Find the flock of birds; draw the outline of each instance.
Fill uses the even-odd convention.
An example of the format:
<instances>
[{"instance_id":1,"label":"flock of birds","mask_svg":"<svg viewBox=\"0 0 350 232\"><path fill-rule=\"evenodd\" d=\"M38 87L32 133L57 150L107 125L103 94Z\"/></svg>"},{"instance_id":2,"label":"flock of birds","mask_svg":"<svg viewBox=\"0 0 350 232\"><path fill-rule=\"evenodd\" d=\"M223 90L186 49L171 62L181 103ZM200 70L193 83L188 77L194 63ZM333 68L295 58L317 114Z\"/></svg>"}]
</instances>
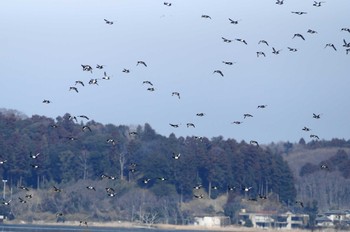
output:
<instances>
[{"instance_id":1,"label":"flock of birds","mask_svg":"<svg viewBox=\"0 0 350 232\"><path fill-rule=\"evenodd\" d=\"M92 78L87 81L83 80L76 80L66 89L79 95L80 89L88 85L95 86L99 86L102 81L108 81L114 78L105 71L105 65L101 64L94 65L87 64L81 64L82 71L95 75L101 76ZM256 43L260 46L267 48L271 47L271 53L278 56L283 50L272 46L268 41L261 39ZM28 187L24 186L18 187L26 193L23 197L19 197L18 200L20 203L24 204L33 197ZM240 42L243 46L248 46L249 41L242 38L232 38L220 37L224 43ZM246 193L250 193L252 186L235 186L227 185L227 191L233 191L238 189ZM242 119L231 122L231 124L240 125L255 116L249 112L242 114ZM149 80L143 80L141 83L145 86L147 91L154 92L156 89L153 82ZM201 189L202 185L193 186L194 192L194 197L199 199L206 198L203 194L197 191ZM105 192L108 197L115 197L117 194L113 187L106 187ZM307 39L305 35L301 33L296 33L291 36L291 39L306 41ZM78 118L86 120L91 120L87 115L71 115L69 119L78 122ZM326 43L323 49L331 49L338 52L339 47L332 43ZM345 50L345 54L349 54L350 50L350 43L344 39L342 46ZM266 50L260 50L255 52L258 59L267 56ZM181 92L174 91L168 94L179 100L182 100ZM142 60L135 61L137 67L147 68L148 66L146 62ZM137 164L132 162L129 166L129 170L132 174L137 171ZM38 159L42 156L40 152L35 154L31 153L29 158L34 161ZM101 179L115 180L117 177L105 174L101 174ZM225 76L224 71L217 69L211 73L221 77ZM81 129L83 133L88 133L93 130L85 124ZM109 26L116 26L116 22L106 19L102 20ZM291 13L300 16L307 14L309 12L301 11L291 11ZM241 20L228 18L228 23L233 24L239 24ZM323 7L324 2L313 1L313 7ZM62 192L62 189L56 186L52 186L52 191L58 194ZM113 138L108 138L105 143L116 145L117 141ZM175 161L181 159L181 154L174 152L172 157ZM260 148L259 142L253 139L249 141L251 145ZM255 107L259 110L263 110L269 107L266 103ZM168 123L171 128L178 128L183 124L177 123ZM196 128L196 125L192 122L186 122L186 128ZM319 34L316 30L310 29L305 33L313 35ZM213 20L210 15L205 14L198 16L204 19ZM287 46L289 52L297 52L299 48ZM131 71L131 68L123 68L121 72L128 75ZM317 134L312 133L308 136L313 139L321 139ZM30 166L36 170L41 167L33 161ZM43 99L42 104L50 104L54 102L50 99ZM311 117L317 120L321 118L321 114L314 113ZM222 61L223 64L230 66L236 63L232 61ZM350 33L350 28L340 28L340 32ZM96 191L95 186L86 186L86 190L91 191ZM175 7L171 2L163 2L164 6L171 7ZM195 114L198 117L205 117L207 113L199 112ZM277 0L275 3L279 6L285 4L283 0ZM266 194L259 193L259 199L267 199ZM71 141L79 139L74 136L70 136L65 138ZM306 126L300 130L308 132L313 130ZM7 201L4 198L2 205L10 205L11 200ZM147 178L141 181L146 185L152 180ZM322 164L321 169L326 170L329 168L326 164ZM80 225L87 225L87 221L81 219ZM137 136L137 132L132 131L128 134L132 136ZM57 212L56 217L63 217L63 212ZM303 207L303 203L299 200L294 203ZM165 177L159 177L158 181L164 181L168 179ZM219 186L212 186L212 190L217 190ZM53 128L57 128L57 124L49 125ZM5 164L7 160L1 160L0 164ZM200 140L204 137L198 136L194 137ZM257 198L250 198L250 200L257 200Z\"/></svg>"}]
</instances>

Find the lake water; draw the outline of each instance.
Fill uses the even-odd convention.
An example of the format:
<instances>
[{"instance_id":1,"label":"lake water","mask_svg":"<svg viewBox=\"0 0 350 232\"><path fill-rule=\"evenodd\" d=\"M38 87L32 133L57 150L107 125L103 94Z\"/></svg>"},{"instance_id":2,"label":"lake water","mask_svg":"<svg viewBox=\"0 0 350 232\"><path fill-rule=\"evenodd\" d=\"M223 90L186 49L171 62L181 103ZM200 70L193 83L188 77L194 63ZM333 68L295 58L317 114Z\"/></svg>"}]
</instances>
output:
<instances>
[{"instance_id":1,"label":"lake water","mask_svg":"<svg viewBox=\"0 0 350 232\"><path fill-rule=\"evenodd\" d=\"M0 226L0 232L62 232L66 231L68 232L72 231L73 232L80 232L78 231L85 232L150 232L154 231L161 232L170 232L174 230L166 230L142 228L117 228L101 227L97 227L75 226L52 226L30 225L17 225L3 224L1 225ZM180 232L189 232L185 230L181 231L177 230L175 231Z\"/></svg>"}]
</instances>

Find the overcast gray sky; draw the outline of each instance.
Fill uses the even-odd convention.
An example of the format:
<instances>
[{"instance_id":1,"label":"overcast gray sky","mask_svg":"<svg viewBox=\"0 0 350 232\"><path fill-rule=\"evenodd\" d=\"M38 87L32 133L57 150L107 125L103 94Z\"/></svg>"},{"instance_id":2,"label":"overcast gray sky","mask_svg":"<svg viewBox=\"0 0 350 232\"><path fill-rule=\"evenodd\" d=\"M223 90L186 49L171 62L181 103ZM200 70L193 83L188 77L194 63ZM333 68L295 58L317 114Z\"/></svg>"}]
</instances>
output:
<instances>
[{"instance_id":1,"label":"overcast gray sky","mask_svg":"<svg viewBox=\"0 0 350 232\"><path fill-rule=\"evenodd\" d=\"M31 1L7 0L0 2L0 47L1 107L18 110L29 116L37 114L54 118L69 113L73 115L85 115L98 122L119 125L142 125L147 122L159 133L166 136L173 132L178 136L205 136L209 138L221 135L225 138L248 141L255 140L264 143L284 141L297 142L301 137L310 142L309 134L316 134L322 139L340 138L348 140L350 136L350 77L349 73L350 55L346 55L343 39L350 43L350 33L340 29L350 27L350 1L340 0L325 1L320 8L313 6L314 0L285 0L284 5L277 5L274 0L201 0L173 0L170 7L157 0L75 0L35 0ZM90 79L104 77L104 71L110 76L111 80L98 80L99 85L88 85ZM93 66L93 73L82 71L81 63ZM155 92L147 91L148 85L142 82L146 80L152 81ZM272 47L282 49L279 55L272 54ZM257 51L263 51L267 57L257 57ZM136 65L139 60L146 62L147 67ZM333 43L337 49L325 47L326 43ZM103 70L96 69L96 63L105 65ZM75 85L76 80L84 81L85 86ZM79 93L69 90L70 86L78 87ZM312 118L312 113L321 114L321 119ZM196 128L186 128L188 122L194 123ZM230 43L224 43L221 37L234 40ZM181 99L171 95L174 91L179 92ZM298 37L292 38L297 33L302 34L306 41ZM252 118L242 118L245 113L253 114ZM261 40L266 40L270 46L257 43ZM52 104L42 104L43 99L51 100ZM308 12L302 15L293 14L292 11ZM172 128L169 123L180 124L179 128ZM298 52L290 52L287 47L297 48ZM224 77L217 74L213 70L222 70ZM301 131L304 126L311 128L310 132ZM226 65L221 61L237 62L232 65ZM113 21L113 25L106 24L104 18ZM307 33L308 29L316 30L317 34ZM246 39L247 45L234 39ZM238 20L238 24L231 24L229 19ZM130 69L130 73L122 73L123 68ZM232 124L233 121L243 121L240 125ZM268 105L263 109L258 109L257 105ZM209 15L212 19L202 18L201 15ZM204 117L195 116L201 112L205 113Z\"/></svg>"}]
</instances>

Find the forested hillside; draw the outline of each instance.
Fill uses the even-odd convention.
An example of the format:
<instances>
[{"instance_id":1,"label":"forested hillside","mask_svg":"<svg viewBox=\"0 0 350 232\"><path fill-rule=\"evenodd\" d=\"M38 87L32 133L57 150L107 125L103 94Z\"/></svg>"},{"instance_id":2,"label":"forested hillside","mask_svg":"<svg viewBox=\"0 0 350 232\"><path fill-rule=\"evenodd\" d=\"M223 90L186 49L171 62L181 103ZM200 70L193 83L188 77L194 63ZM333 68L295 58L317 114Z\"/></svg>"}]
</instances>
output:
<instances>
[{"instance_id":1,"label":"forested hillside","mask_svg":"<svg viewBox=\"0 0 350 232\"><path fill-rule=\"evenodd\" d=\"M67 114L54 119L36 115L27 117L15 112L5 112L0 115L0 136L1 164L0 168L2 179L8 180L7 185L12 189L14 194L19 194L24 199L23 186L42 195L39 206L36 200L35 210L53 212L62 211L72 214L84 209L78 205L81 192L86 192L90 182L90 190L101 191L96 199L89 195L94 202L103 196L110 201L108 197L117 195L119 200L124 197L129 197L144 189L156 199L166 198L168 202L186 202L197 198L214 199L220 195L225 195L230 192L247 199L252 199L269 194L275 194L281 202L293 201L296 196L292 174L287 164L280 155L267 148L236 141L232 139L225 140L221 137L212 138L184 137L177 138L172 134L168 137L159 135L147 124L135 127L127 126L104 125L94 121L83 115L74 116ZM66 190L76 184L82 186L81 182L87 184L75 198L73 193L61 200L70 205L66 208L62 208L63 202L47 206L44 200L54 197L53 193L61 186L65 186ZM19 214L25 211L13 209ZM27 199L26 203L30 203L32 199ZM11 205L20 204L14 201ZM75 200L73 205L68 203ZM56 196L55 201L61 199ZM108 192L107 188L113 188Z\"/></svg>"},{"instance_id":2,"label":"forested hillside","mask_svg":"<svg viewBox=\"0 0 350 232\"><path fill-rule=\"evenodd\" d=\"M349 155L350 151L350 142L339 139L334 139L330 141L311 142L307 144L302 140L297 144L290 144L283 156L288 163L293 173L296 184L297 195L298 199L306 202L308 201L317 200L320 211L326 211L330 209L346 209L350 208L350 159Z\"/></svg>"}]
</instances>

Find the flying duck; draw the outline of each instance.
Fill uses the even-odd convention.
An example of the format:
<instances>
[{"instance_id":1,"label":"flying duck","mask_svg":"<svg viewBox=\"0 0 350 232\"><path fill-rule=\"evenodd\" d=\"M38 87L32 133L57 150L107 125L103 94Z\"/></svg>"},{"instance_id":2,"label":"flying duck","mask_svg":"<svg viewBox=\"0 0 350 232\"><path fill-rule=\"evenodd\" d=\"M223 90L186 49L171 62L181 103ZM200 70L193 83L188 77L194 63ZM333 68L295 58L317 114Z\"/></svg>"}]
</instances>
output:
<instances>
[{"instance_id":1,"label":"flying duck","mask_svg":"<svg viewBox=\"0 0 350 232\"><path fill-rule=\"evenodd\" d=\"M313 34L317 34L318 32L314 30L310 29L308 29L307 33Z\"/></svg>"},{"instance_id":2,"label":"flying duck","mask_svg":"<svg viewBox=\"0 0 350 232\"><path fill-rule=\"evenodd\" d=\"M247 45L247 43L244 39L236 38L235 40L243 43Z\"/></svg>"},{"instance_id":3,"label":"flying duck","mask_svg":"<svg viewBox=\"0 0 350 232\"><path fill-rule=\"evenodd\" d=\"M84 83L81 81L77 80L76 82L75 80L75 85L79 84L83 86L84 86Z\"/></svg>"},{"instance_id":4,"label":"flying duck","mask_svg":"<svg viewBox=\"0 0 350 232\"><path fill-rule=\"evenodd\" d=\"M147 67L146 63L143 61L137 61L137 65L136 63L137 67L139 64L146 66L144 67Z\"/></svg>"},{"instance_id":5,"label":"flying duck","mask_svg":"<svg viewBox=\"0 0 350 232\"><path fill-rule=\"evenodd\" d=\"M305 126L304 127L302 130L305 131L310 131L311 129Z\"/></svg>"},{"instance_id":6,"label":"flying duck","mask_svg":"<svg viewBox=\"0 0 350 232\"><path fill-rule=\"evenodd\" d=\"M242 187L242 190L246 192L250 191L251 188L252 190L252 187Z\"/></svg>"},{"instance_id":7,"label":"flying duck","mask_svg":"<svg viewBox=\"0 0 350 232\"><path fill-rule=\"evenodd\" d=\"M301 201L295 201L295 203L299 205L303 208L304 206L303 202Z\"/></svg>"},{"instance_id":8,"label":"flying duck","mask_svg":"<svg viewBox=\"0 0 350 232\"><path fill-rule=\"evenodd\" d=\"M147 88L147 90L152 92L155 91L155 88L151 87L149 88Z\"/></svg>"},{"instance_id":9,"label":"flying duck","mask_svg":"<svg viewBox=\"0 0 350 232\"><path fill-rule=\"evenodd\" d=\"M172 92L172 96L177 96L180 100L180 93L178 92Z\"/></svg>"},{"instance_id":10,"label":"flying duck","mask_svg":"<svg viewBox=\"0 0 350 232\"><path fill-rule=\"evenodd\" d=\"M212 18L208 15L203 15L200 17L210 19Z\"/></svg>"},{"instance_id":11,"label":"flying duck","mask_svg":"<svg viewBox=\"0 0 350 232\"><path fill-rule=\"evenodd\" d=\"M312 134L311 133L310 138L314 138L318 140L319 140L319 136Z\"/></svg>"},{"instance_id":12,"label":"flying duck","mask_svg":"<svg viewBox=\"0 0 350 232\"><path fill-rule=\"evenodd\" d=\"M237 62L234 62L222 61L224 64L228 65L232 65Z\"/></svg>"},{"instance_id":13,"label":"flying duck","mask_svg":"<svg viewBox=\"0 0 350 232\"><path fill-rule=\"evenodd\" d=\"M322 114L317 114L313 113L313 118L318 119L320 119L320 115Z\"/></svg>"},{"instance_id":14,"label":"flying duck","mask_svg":"<svg viewBox=\"0 0 350 232\"><path fill-rule=\"evenodd\" d=\"M107 139L106 142L109 143L110 143L114 146L116 143L117 142L113 139Z\"/></svg>"},{"instance_id":15,"label":"flying duck","mask_svg":"<svg viewBox=\"0 0 350 232\"><path fill-rule=\"evenodd\" d=\"M77 94L79 92L77 88L75 87L69 87L69 91L74 90Z\"/></svg>"},{"instance_id":16,"label":"flying duck","mask_svg":"<svg viewBox=\"0 0 350 232\"><path fill-rule=\"evenodd\" d=\"M29 188L26 187L22 185L20 186L19 187L19 188L26 191L30 191Z\"/></svg>"},{"instance_id":17,"label":"flying duck","mask_svg":"<svg viewBox=\"0 0 350 232\"><path fill-rule=\"evenodd\" d=\"M345 39L343 39L344 45L343 43L343 47L348 47L346 48L350 47L350 41L348 44Z\"/></svg>"},{"instance_id":18,"label":"flying duck","mask_svg":"<svg viewBox=\"0 0 350 232\"><path fill-rule=\"evenodd\" d=\"M232 41L232 40L222 37L223 41L227 43L231 43Z\"/></svg>"},{"instance_id":19,"label":"flying duck","mask_svg":"<svg viewBox=\"0 0 350 232\"><path fill-rule=\"evenodd\" d=\"M200 189L201 189L202 185L200 184L193 187L193 188L197 190Z\"/></svg>"},{"instance_id":20,"label":"flying duck","mask_svg":"<svg viewBox=\"0 0 350 232\"><path fill-rule=\"evenodd\" d=\"M268 46L269 46L268 42L265 40L260 40L258 43L258 44L263 43L267 45Z\"/></svg>"},{"instance_id":21,"label":"flying duck","mask_svg":"<svg viewBox=\"0 0 350 232\"><path fill-rule=\"evenodd\" d=\"M299 15L307 14L307 12L296 11L292 11L291 13Z\"/></svg>"},{"instance_id":22,"label":"flying duck","mask_svg":"<svg viewBox=\"0 0 350 232\"><path fill-rule=\"evenodd\" d=\"M106 19L104 19L105 23L111 25L115 22L111 21L110 21Z\"/></svg>"},{"instance_id":23,"label":"flying duck","mask_svg":"<svg viewBox=\"0 0 350 232\"><path fill-rule=\"evenodd\" d=\"M96 79L90 79L89 84L92 85L94 85L92 84L98 85L98 80Z\"/></svg>"},{"instance_id":24,"label":"flying duck","mask_svg":"<svg viewBox=\"0 0 350 232\"><path fill-rule=\"evenodd\" d=\"M223 77L224 75L221 70L214 70L213 74L214 73L218 73L219 74Z\"/></svg>"},{"instance_id":25,"label":"flying duck","mask_svg":"<svg viewBox=\"0 0 350 232\"><path fill-rule=\"evenodd\" d=\"M333 43L329 43L325 45L325 49L326 47L330 47L333 48L336 52L337 50L334 44Z\"/></svg>"},{"instance_id":26,"label":"flying duck","mask_svg":"<svg viewBox=\"0 0 350 232\"><path fill-rule=\"evenodd\" d=\"M98 69L103 69L105 65L101 65L97 64L96 67Z\"/></svg>"},{"instance_id":27,"label":"flying duck","mask_svg":"<svg viewBox=\"0 0 350 232\"><path fill-rule=\"evenodd\" d=\"M276 3L278 5L283 5L284 1L285 0L277 0Z\"/></svg>"},{"instance_id":28,"label":"flying duck","mask_svg":"<svg viewBox=\"0 0 350 232\"><path fill-rule=\"evenodd\" d=\"M32 152L30 152L30 158L35 159L39 158L38 157L41 153L32 154Z\"/></svg>"},{"instance_id":29,"label":"flying duck","mask_svg":"<svg viewBox=\"0 0 350 232\"><path fill-rule=\"evenodd\" d=\"M290 50L288 51L295 52L298 50L296 48L286 47Z\"/></svg>"},{"instance_id":30,"label":"flying duck","mask_svg":"<svg viewBox=\"0 0 350 232\"><path fill-rule=\"evenodd\" d=\"M242 21L240 20L232 20L230 17L229 20L232 25L233 24L238 24L239 21Z\"/></svg>"},{"instance_id":31,"label":"flying duck","mask_svg":"<svg viewBox=\"0 0 350 232\"><path fill-rule=\"evenodd\" d=\"M104 72L104 76L101 78L104 80L110 80L110 76L108 76L106 72Z\"/></svg>"},{"instance_id":32,"label":"flying duck","mask_svg":"<svg viewBox=\"0 0 350 232\"><path fill-rule=\"evenodd\" d=\"M232 124L237 124L238 125L244 123L240 121L233 121Z\"/></svg>"},{"instance_id":33,"label":"flying duck","mask_svg":"<svg viewBox=\"0 0 350 232\"><path fill-rule=\"evenodd\" d=\"M299 37L303 40L305 40L305 38L303 37L304 36L298 33L296 33L295 35L294 33L293 40L295 37Z\"/></svg>"},{"instance_id":34,"label":"flying duck","mask_svg":"<svg viewBox=\"0 0 350 232\"><path fill-rule=\"evenodd\" d=\"M55 186L53 186L53 191L59 193L63 190L59 188L58 188Z\"/></svg>"},{"instance_id":35,"label":"flying duck","mask_svg":"<svg viewBox=\"0 0 350 232\"><path fill-rule=\"evenodd\" d=\"M34 164L31 164L32 168L37 169L39 168L39 166Z\"/></svg>"},{"instance_id":36,"label":"flying duck","mask_svg":"<svg viewBox=\"0 0 350 232\"><path fill-rule=\"evenodd\" d=\"M164 5L169 6L173 5L171 4L173 3L164 2Z\"/></svg>"},{"instance_id":37,"label":"flying duck","mask_svg":"<svg viewBox=\"0 0 350 232\"><path fill-rule=\"evenodd\" d=\"M173 124L169 123L169 125L175 128L178 128L179 126L179 124Z\"/></svg>"},{"instance_id":38,"label":"flying duck","mask_svg":"<svg viewBox=\"0 0 350 232\"><path fill-rule=\"evenodd\" d=\"M350 33L350 28L342 28L341 31L346 31Z\"/></svg>"},{"instance_id":39,"label":"flying duck","mask_svg":"<svg viewBox=\"0 0 350 232\"><path fill-rule=\"evenodd\" d=\"M320 1L321 2L314 1L313 6L320 7L321 7L321 4L326 2Z\"/></svg>"},{"instance_id":40,"label":"flying duck","mask_svg":"<svg viewBox=\"0 0 350 232\"><path fill-rule=\"evenodd\" d=\"M253 117L253 115L247 113L243 115L245 120L246 117Z\"/></svg>"},{"instance_id":41,"label":"flying duck","mask_svg":"<svg viewBox=\"0 0 350 232\"><path fill-rule=\"evenodd\" d=\"M91 66L89 65L83 65L82 63L81 67L82 65L83 71L90 71L92 74L92 70L93 70Z\"/></svg>"},{"instance_id":42,"label":"flying duck","mask_svg":"<svg viewBox=\"0 0 350 232\"><path fill-rule=\"evenodd\" d=\"M196 116L202 117L206 114L203 113L197 113Z\"/></svg>"},{"instance_id":43,"label":"flying duck","mask_svg":"<svg viewBox=\"0 0 350 232\"><path fill-rule=\"evenodd\" d=\"M204 198L203 194L199 194L201 195L194 195L195 198L202 199Z\"/></svg>"},{"instance_id":44,"label":"flying duck","mask_svg":"<svg viewBox=\"0 0 350 232\"><path fill-rule=\"evenodd\" d=\"M153 86L153 83L150 81L146 81L148 80L144 81L143 80L143 84L148 84L152 86Z\"/></svg>"},{"instance_id":45,"label":"flying duck","mask_svg":"<svg viewBox=\"0 0 350 232\"><path fill-rule=\"evenodd\" d=\"M0 164L3 164L8 161L6 160L0 160Z\"/></svg>"},{"instance_id":46,"label":"flying duck","mask_svg":"<svg viewBox=\"0 0 350 232\"><path fill-rule=\"evenodd\" d=\"M43 103L47 104L52 103L50 100L45 99L44 98Z\"/></svg>"},{"instance_id":47,"label":"flying duck","mask_svg":"<svg viewBox=\"0 0 350 232\"><path fill-rule=\"evenodd\" d=\"M264 55L262 56L266 57L265 53L261 51L257 52L256 53L258 58L260 55Z\"/></svg>"},{"instance_id":48,"label":"flying duck","mask_svg":"<svg viewBox=\"0 0 350 232\"><path fill-rule=\"evenodd\" d=\"M78 117L85 118L83 119L89 120L89 117L88 117L84 115L80 115L76 117Z\"/></svg>"},{"instance_id":49,"label":"flying duck","mask_svg":"<svg viewBox=\"0 0 350 232\"><path fill-rule=\"evenodd\" d=\"M267 107L267 105L258 105L257 108L261 108L262 109Z\"/></svg>"},{"instance_id":50,"label":"flying duck","mask_svg":"<svg viewBox=\"0 0 350 232\"><path fill-rule=\"evenodd\" d=\"M259 147L259 143L257 141L253 140L251 140L250 143L252 145Z\"/></svg>"},{"instance_id":51,"label":"flying duck","mask_svg":"<svg viewBox=\"0 0 350 232\"><path fill-rule=\"evenodd\" d=\"M187 125L186 123L187 127L191 127L195 128L195 125L192 123L187 123Z\"/></svg>"},{"instance_id":52,"label":"flying duck","mask_svg":"<svg viewBox=\"0 0 350 232\"><path fill-rule=\"evenodd\" d=\"M279 54L281 50L282 52L281 48L280 50L277 50L273 47L272 46L273 52L272 53L277 55L278 54Z\"/></svg>"},{"instance_id":53,"label":"flying duck","mask_svg":"<svg viewBox=\"0 0 350 232\"><path fill-rule=\"evenodd\" d=\"M121 71L125 73L130 73L130 70L129 69L125 69L125 68Z\"/></svg>"},{"instance_id":54,"label":"flying duck","mask_svg":"<svg viewBox=\"0 0 350 232\"><path fill-rule=\"evenodd\" d=\"M180 153L176 154L173 152L173 154L172 158L176 160L178 160L180 158L181 154Z\"/></svg>"},{"instance_id":55,"label":"flying duck","mask_svg":"<svg viewBox=\"0 0 350 232\"><path fill-rule=\"evenodd\" d=\"M20 197L18 197L18 198L20 202L21 203L23 204L28 202L25 201L27 200L25 200Z\"/></svg>"},{"instance_id":56,"label":"flying duck","mask_svg":"<svg viewBox=\"0 0 350 232\"><path fill-rule=\"evenodd\" d=\"M91 186L89 186L85 187L89 190L93 190L96 191L95 187Z\"/></svg>"},{"instance_id":57,"label":"flying duck","mask_svg":"<svg viewBox=\"0 0 350 232\"><path fill-rule=\"evenodd\" d=\"M83 133L84 132L87 131L87 130L91 132L92 131L90 127L86 125L85 124L82 128Z\"/></svg>"}]
</instances>

